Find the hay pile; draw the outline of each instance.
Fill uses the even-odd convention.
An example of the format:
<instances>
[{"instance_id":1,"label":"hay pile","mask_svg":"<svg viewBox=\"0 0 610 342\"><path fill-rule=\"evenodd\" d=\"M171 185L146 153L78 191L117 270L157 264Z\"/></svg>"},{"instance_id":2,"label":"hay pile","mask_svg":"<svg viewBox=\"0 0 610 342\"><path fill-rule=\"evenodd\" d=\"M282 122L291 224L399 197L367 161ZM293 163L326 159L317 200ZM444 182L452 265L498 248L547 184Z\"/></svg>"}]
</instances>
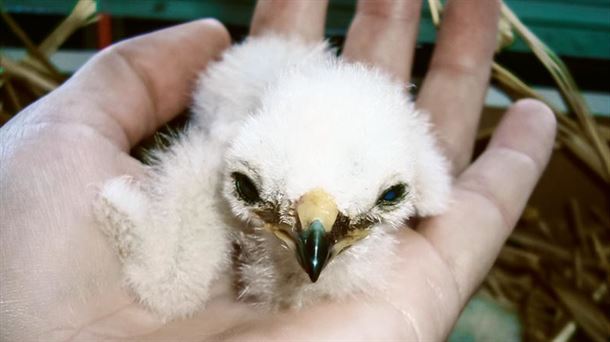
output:
<instances>
[{"instance_id":1,"label":"hay pile","mask_svg":"<svg viewBox=\"0 0 610 342\"><path fill-rule=\"evenodd\" d=\"M4 55L0 55L0 125L4 124L15 114L35 100L58 87L66 78L49 60L50 56L57 51L66 39L78 29L97 21L95 0L79 0L68 17L62 21L54 31L39 45L34 44L28 36L4 9L0 9L2 19L23 44L28 53L26 57L19 61L15 61Z\"/></svg>"},{"instance_id":2,"label":"hay pile","mask_svg":"<svg viewBox=\"0 0 610 342\"><path fill-rule=\"evenodd\" d=\"M594 341L607 341L610 336L610 324L608 320L610 309L610 297L608 293L610 281L610 216L597 208L583 210L576 201L570 201L569 209L564 220L551 224L539 216L539 211L528 206L518 226L501 252L496 264L488 276L483 289L502 303L519 308L526 339L532 341L568 341L580 329L578 341L586 337Z\"/></svg>"}]
</instances>

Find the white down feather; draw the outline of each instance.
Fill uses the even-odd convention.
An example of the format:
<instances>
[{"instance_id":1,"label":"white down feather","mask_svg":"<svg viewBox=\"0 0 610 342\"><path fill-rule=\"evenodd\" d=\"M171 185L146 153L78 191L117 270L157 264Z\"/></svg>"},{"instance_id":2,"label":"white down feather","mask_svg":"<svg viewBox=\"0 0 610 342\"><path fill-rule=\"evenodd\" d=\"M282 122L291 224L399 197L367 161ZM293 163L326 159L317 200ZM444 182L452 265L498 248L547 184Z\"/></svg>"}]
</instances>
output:
<instances>
[{"instance_id":1,"label":"white down feather","mask_svg":"<svg viewBox=\"0 0 610 342\"><path fill-rule=\"evenodd\" d=\"M435 144L426 115L417 111L409 99L406 87L379 70L359 64L350 64L335 56L325 43L308 43L272 35L248 40L229 49L219 62L210 65L197 82L191 124L167 150L155 152L156 162L146 178L136 180L127 176L108 181L102 188L96 210L98 218L120 255L126 284L142 303L165 319L183 318L204 307L212 282L231 267L240 286L239 298L270 307L299 307L327 298L337 299L354 294L383 291L385 279L392 268L394 247L397 242L392 232L413 215L432 215L442 212L447 204L450 182L447 165ZM236 198L230 173L236 171L255 172L261 196L290 206L309 190L320 187L333 196L340 211L349 216L369 212L381 220L366 240L360 241L330 262L316 283L312 283L297 262L293 252L284 248L276 238L260 228L261 221L244 202ZM401 205L390 211L379 210L374 204L382 191L397 182L408 184L409 194ZM231 264L233 240L241 246L238 264Z\"/></svg>"}]
</instances>

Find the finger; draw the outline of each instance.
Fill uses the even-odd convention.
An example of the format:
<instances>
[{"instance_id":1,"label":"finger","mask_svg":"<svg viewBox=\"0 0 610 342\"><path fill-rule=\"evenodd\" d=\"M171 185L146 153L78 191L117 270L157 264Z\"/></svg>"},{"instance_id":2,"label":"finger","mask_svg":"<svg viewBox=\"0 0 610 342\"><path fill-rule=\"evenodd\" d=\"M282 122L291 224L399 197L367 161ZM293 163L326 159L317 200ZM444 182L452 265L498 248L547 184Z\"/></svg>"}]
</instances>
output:
<instances>
[{"instance_id":1,"label":"finger","mask_svg":"<svg viewBox=\"0 0 610 342\"><path fill-rule=\"evenodd\" d=\"M99 53L47 100L62 111L55 114L70 124L84 124L102 134L126 150L133 146L183 110L189 103L193 87L198 73L205 67L206 63L218 55L229 43L230 39L224 27L214 20L200 20L145 35L119 43Z\"/></svg>"},{"instance_id":2,"label":"finger","mask_svg":"<svg viewBox=\"0 0 610 342\"><path fill-rule=\"evenodd\" d=\"M324 35L324 29L328 0L259 0L256 6L251 25L250 35L260 35L266 32L271 32L294 36L299 36L307 40L316 41L322 40Z\"/></svg>"},{"instance_id":3,"label":"finger","mask_svg":"<svg viewBox=\"0 0 610 342\"><path fill-rule=\"evenodd\" d=\"M453 165L453 170L456 175L467 166L471 157L475 135L489 79L491 62L495 48L500 5L499 0L468 0L462 1L450 0L446 9L436 46L429 69L418 95L417 105L431 113L433 122L441 139L441 144Z\"/></svg>"},{"instance_id":4,"label":"finger","mask_svg":"<svg viewBox=\"0 0 610 342\"><path fill-rule=\"evenodd\" d=\"M445 214L424 222L420 232L434 245L441 256L452 270L461 295L461 299L465 301L478 286L488 272L506 239L512 230L549 159L554 140L556 123L555 118L548 107L536 100L523 100L515 104L510 108L499 126L486 150L456 181L453 202L450 210Z\"/></svg>"},{"instance_id":5,"label":"finger","mask_svg":"<svg viewBox=\"0 0 610 342\"><path fill-rule=\"evenodd\" d=\"M381 1L359 0L357 7L356 14L347 34L343 55L348 59L372 64L382 68L404 81L409 80L418 28L421 6L421 1L385 0Z\"/></svg>"}]
</instances>

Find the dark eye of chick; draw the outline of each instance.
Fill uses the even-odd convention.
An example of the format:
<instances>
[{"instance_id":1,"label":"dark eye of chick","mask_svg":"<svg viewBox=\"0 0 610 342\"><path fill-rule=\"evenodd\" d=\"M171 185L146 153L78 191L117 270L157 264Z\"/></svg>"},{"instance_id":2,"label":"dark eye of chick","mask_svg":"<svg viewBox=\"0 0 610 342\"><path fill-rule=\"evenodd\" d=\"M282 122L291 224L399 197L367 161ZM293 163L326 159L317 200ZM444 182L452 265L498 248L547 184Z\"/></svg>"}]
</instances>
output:
<instances>
[{"instance_id":1,"label":"dark eye of chick","mask_svg":"<svg viewBox=\"0 0 610 342\"><path fill-rule=\"evenodd\" d=\"M237 193L242 200L249 204L253 204L257 202L261 201L258 190L252 180L247 176L241 173L235 172L231 174L234 180L235 188Z\"/></svg>"},{"instance_id":2,"label":"dark eye of chick","mask_svg":"<svg viewBox=\"0 0 610 342\"><path fill-rule=\"evenodd\" d=\"M378 205L391 205L397 203L405 197L406 193L406 187L403 183L397 184L390 187L383 192L378 199L377 202Z\"/></svg>"}]
</instances>

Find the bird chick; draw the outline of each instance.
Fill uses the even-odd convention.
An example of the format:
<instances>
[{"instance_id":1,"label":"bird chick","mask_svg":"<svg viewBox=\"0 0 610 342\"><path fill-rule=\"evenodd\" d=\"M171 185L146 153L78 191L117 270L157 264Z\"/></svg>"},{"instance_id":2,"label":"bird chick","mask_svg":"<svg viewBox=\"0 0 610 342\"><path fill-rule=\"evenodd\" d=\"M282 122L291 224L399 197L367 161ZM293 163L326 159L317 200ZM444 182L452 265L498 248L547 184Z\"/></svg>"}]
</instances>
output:
<instances>
[{"instance_id":1,"label":"bird chick","mask_svg":"<svg viewBox=\"0 0 610 342\"><path fill-rule=\"evenodd\" d=\"M166 319L186 316L203 307L210 293L210 284L222 274L233 269L239 299L271 308L298 308L327 298L338 299L355 294L382 292L393 263L393 255L397 241L394 233L409 217L433 215L442 212L447 204L450 182L447 164L436 146L427 117L415 109L404 85L374 67L342 60L324 43L306 43L300 40L269 35L251 39L230 49L201 75L195 94L191 124L167 150L155 152L155 162L139 180L126 176L111 180L102 187L96 212L104 230L111 237L121 257L126 282L141 302Z\"/></svg>"}]
</instances>

